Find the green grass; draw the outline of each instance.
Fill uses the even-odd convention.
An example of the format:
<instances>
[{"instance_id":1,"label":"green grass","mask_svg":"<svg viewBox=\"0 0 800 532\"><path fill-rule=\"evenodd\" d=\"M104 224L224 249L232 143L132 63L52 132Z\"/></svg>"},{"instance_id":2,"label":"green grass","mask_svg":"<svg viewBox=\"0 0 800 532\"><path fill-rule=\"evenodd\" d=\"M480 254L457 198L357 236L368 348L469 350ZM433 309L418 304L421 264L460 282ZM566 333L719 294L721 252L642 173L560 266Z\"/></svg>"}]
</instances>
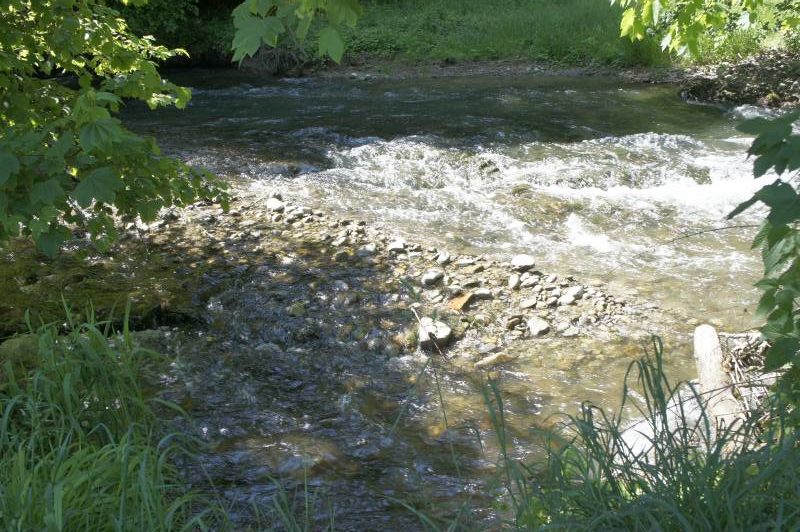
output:
<instances>
[{"instance_id":1,"label":"green grass","mask_svg":"<svg viewBox=\"0 0 800 532\"><path fill-rule=\"evenodd\" d=\"M174 457L187 453L192 444L179 435L165 433L153 409L167 406L146 396L141 385L143 373L159 366L159 355L133 346L128 335L110 340L98 324L91 322L72 325L67 335L59 335L54 327L45 327L12 346L18 355L3 355L0 379L0 530L203 530L224 520L217 506L199 495L188 490L174 463Z\"/></svg>"},{"instance_id":2,"label":"green grass","mask_svg":"<svg viewBox=\"0 0 800 532\"><path fill-rule=\"evenodd\" d=\"M414 61L460 60L531 60L553 62L570 65L598 64L627 65L646 65L663 64L667 60L654 42L632 43L619 38L620 11L604 0L500 0L492 2L473 0L442 0L434 2L419 0L398 0L390 2L369 1L364 3L364 13L355 29L345 35L348 55Z\"/></svg>"},{"instance_id":3,"label":"green grass","mask_svg":"<svg viewBox=\"0 0 800 532\"><path fill-rule=\"evenodd\" d=\"M610 416L601 409L587 404L578 415L569 418L561 435L572 436L566 446L546 445L546 464L523 467L504 458L508 489L515 513L515 525L520 529L598 530L796 530L800 525L800 452L797 430L782 423L785 409L775 405L769 406L772 422L765 427L754 420L723 430L716 430L707 415L704 401L697 395L702 406L699 424L688 422L689 412L671 402L679 387L670 384L663 372L661 344L656 340L654 358L644 358L632 366L634 379L626 382L644 392L645 404L636 408L649 422L648 451L635 451L624 437L623 406L616 415ZM500 443L504 445L501 400L497 388L488 402ZM632 402L626 385L624 403ZM679 420L669 422L670 410Z\"/></svg>"}]
</instances>

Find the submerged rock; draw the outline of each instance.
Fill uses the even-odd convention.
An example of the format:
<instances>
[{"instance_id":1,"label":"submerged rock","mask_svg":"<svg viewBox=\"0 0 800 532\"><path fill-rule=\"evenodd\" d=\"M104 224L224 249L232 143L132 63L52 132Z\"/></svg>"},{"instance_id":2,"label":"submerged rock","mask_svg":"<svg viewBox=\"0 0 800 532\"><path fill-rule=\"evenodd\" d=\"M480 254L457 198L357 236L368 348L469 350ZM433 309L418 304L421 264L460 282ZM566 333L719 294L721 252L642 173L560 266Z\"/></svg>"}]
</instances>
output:
<instances>
[{"instance_id":1,"label":"submerged rock","mask_svg":"<svg viewBox=\"0 0 800 532\"><path fill-rule=\"evenodd\" d=\"M500 364L509 362L515 359L517 357L504 353L497 353L486 357L475 363L474 366L477 369L483 369L491 367Z\"/></svg>"}]
</instances>

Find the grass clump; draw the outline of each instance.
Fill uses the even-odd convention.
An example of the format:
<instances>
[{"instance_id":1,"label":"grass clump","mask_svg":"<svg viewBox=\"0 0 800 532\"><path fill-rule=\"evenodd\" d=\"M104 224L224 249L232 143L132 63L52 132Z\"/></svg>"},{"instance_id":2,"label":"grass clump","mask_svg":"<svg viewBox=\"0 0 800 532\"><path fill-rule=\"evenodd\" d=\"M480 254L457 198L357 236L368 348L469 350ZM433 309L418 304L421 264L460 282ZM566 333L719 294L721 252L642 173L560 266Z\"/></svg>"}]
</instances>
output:
<instances>
[{"instance_id":1,"label":"grass clump","mask_svg":"<svg viewBox=\"0 0 800 532\"><path fill-rule=\"evenodd\" d=\"M129 335L110 340L97 322L72 325L66 335L60 335L54 327L43 327L17 344L24 352L12 357L8 346L1 361L0 387L0 528L6 530L205 530L219 517L216 507L188 490L173 460L187 452L187 440L173 434L165 434L154 411L157 400L147 397L142 386L142 373L158 365L159 355L133 346Z\"/></svg>"},{"instance_id":2,"label":"grass clump","mask_svg":"<svg viewBox=\"0 0 800 532\"><path fill-rule=\"evenodd\" d=\"M797 430L784 424L781 416L785 410L777 405L768 406L773 419L767 426L755 421L763 416L753 416L743 423L727 428L718 427L710 417L706 399L690 387L671 386L663 372L661 344L656 341L654 356L637 361L628 374L636 377L635 384L642 390L643 398L636 408L645 421L636 425L635 434L626 431L622 413L633 401L627 378L623 406L614 416L586 403L578 415L569 417L559 435L571 436L566 445L547 444L545 464L531 467L514 464L503 452L508 488L515 513L515 526L522 529L585 530L796 530L800 525L800 449ZM492 417L500 442L504 445L503 414L499 393L496 386L489 402Z\"/></svg>"}]
</instances>

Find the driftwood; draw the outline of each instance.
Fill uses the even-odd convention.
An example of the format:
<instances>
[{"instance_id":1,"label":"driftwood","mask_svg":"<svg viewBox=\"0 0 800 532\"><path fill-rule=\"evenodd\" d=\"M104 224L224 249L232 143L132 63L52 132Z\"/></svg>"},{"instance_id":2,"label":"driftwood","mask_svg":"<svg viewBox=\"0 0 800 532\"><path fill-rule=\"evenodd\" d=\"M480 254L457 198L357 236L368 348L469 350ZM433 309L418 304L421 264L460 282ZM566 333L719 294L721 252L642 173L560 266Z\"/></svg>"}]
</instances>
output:
<instances>
[{"instance_id":1,"label":"driftwood","mask_svg":"<svg viewBox=\"0 0 800 532\"><path fill-rule=\"evenodd\" d=\"M694 356L697 367L700 391L706 402L706 413L713 425L718 428L731 427L745 419L741 404L737 401L732 392L732 383L728 373L724 371L723 366L724 352L718 335L714 328L709 325L702 325L695 328L694 339Z\"/></svg>"}]
</instances>

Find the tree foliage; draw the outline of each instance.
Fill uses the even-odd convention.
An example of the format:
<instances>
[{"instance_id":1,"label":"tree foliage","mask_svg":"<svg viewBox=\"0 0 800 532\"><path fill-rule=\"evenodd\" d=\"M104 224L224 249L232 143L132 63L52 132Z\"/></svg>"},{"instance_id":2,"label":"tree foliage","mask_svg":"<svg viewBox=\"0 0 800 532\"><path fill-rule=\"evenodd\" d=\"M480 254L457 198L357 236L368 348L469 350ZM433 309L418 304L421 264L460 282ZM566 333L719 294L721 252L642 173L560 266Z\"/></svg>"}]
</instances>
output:
<instances>
[{"instance_id":1,"label":"tree foliage","mask_svg":"<svg viewBox=\"0 0 800 532\"><path fill-rule=\"evenodd\" d=\"M757 313L767 320L760 333L772 343L766 359L765 370L774 370L789 364L789 369L782 381L782 391L787 392L796 406L800 404L800 278L800 197L795 180L800 170L800 134L795 132L800 126L800 110L773 119L759 118L746 121L738 127L742 131L756 136L748 154L754 158L754 177L759 178L771 172L778 178L763 187L729 214L730 219L756 204L763 204L768 212L753 243L753 247L761 249L764 274L756 285L762 292ZM697 54L699 37L705 32L724 29L734 21L744 19L753 23L758 17L760 8L768 0L612 0L626 8L621 23L621 34L632 39L641 39L647 30L662 34L662 46L679 53ZM780 16L766 22L786 31L795 31L800 23L800 3L796 0L780 0L778 4Z\"/></svg>"},{"instance_id":2,"label":"tree foliage","mask_svg":"<svg viewBox=\"0 0 800 532\"><path fill-rule=\"evenodd\" d=\"M151 108L174 105L182 109L190 99L190 92L161 78L156 63L182 52L156 45L151 38L134 36L119 13L99 0L8 0L0 4L0 121L3 127L0 137L0 242L21 234L31 235L41 249L52 255L71 234L69 226L84 226L99 247L106 247L116 235L114 217L152 221L163 206L188 204L200 197L225 201L223 192L208 173L163 156L153 139L141 137L126 129L115 115L127 99L143 101Z\"/></svg>"},{"instance_id":3,"label":"tree foliage","mask_svg":"<svg viewBox=\"0 0 800 532\"><path fill-rule=\"evenodd\" d=\"M233 43L234 61L240 61L255 54L262 45L276 46L280 37L289 31L301 41L306 38L315 19L321 18L321 27L318 33L318 52L321 57L327 56L337 62L341 60L344 50L342 31L343 27L353 27L361 14L361 9L358 0L247 0L234 9L233 14L236 31Z\"/></svg>"}]
</instances>

